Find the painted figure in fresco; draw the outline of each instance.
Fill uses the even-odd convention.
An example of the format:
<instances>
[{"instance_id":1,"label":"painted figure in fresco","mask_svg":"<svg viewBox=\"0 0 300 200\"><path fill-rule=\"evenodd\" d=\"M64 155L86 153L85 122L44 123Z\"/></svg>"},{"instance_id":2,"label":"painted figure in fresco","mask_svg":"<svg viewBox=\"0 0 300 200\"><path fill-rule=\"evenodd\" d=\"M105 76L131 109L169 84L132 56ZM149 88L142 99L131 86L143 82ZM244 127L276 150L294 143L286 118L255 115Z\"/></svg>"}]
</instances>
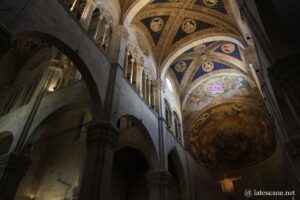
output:
<instances>
[{"instance_id":1,"label":"painted figure in fresco","mask_svg":"<svg viewBox=\"0 0 300 200\"><path fill-rule=\"evenodd\" d=\"M189 104L188 109L193 112L194 111L200 110L209 104L210 100L210 96L209 98L206 94L200 93L201 94L193 93L191 94L190 95L189 102L188 102Z\"/></svg>"},{"instance_id":2,"label":"painted figure in fresco","mask_svg":"<svg viewBox=\"0 0 300 200\"><path fill-rule=\"evenodd\" d=\"M248 96L249 95L251 91L251 87L247 81L246 81L244 77L238 77L234 79L227 80L227 88L225 93L224 91L223 97L226 98L239 97Z\"/></svg>"}]
</instances>

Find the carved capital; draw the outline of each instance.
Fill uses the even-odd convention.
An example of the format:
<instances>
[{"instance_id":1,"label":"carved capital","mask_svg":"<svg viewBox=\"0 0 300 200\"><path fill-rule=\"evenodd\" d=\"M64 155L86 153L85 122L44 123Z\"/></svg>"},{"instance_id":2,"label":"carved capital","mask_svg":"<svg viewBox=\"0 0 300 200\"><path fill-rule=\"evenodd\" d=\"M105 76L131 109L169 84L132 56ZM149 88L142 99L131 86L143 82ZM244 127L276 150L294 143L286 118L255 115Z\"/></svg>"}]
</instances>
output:
<instances>
[{"instance_id":1,"label":"carved capital","mask_svg":"<svg viewBox=\"0 0 300 200\"><path fill-rule=\"evenodd\" d=\"M102 121L103 122L99 122L92 125L87 128L87 139L86 144L88 149L91 146L104 145L110 148L114 148L118 140L119 134L119 133L118 129L108 122Z\"/></svg>"}]
</instances>

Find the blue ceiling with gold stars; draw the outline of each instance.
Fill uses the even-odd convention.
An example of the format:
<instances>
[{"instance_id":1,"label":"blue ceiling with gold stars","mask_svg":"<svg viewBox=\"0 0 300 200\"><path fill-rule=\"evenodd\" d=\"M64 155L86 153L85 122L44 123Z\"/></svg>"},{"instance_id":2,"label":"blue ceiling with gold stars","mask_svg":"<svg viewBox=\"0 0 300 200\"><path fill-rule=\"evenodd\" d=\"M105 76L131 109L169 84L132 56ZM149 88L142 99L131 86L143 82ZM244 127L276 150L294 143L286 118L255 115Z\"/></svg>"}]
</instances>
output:
<instances>
[{"instance_id":1,"label":"blue ceiling with gold stars","mask_svg":"<svg viewBox=\"0 0 300 200\"><path fill-rule=\"evenodd\" d=\"M213 45L215 42L216 41L211 41L213 42L207 42L200 45L196 47L191 48L183 53L184 54L196 53L200 51L200 50L204 50L209 47Z\"/></svg>"},{"instance_id":2,"label":"blue ceiling with gold stars","mask_svg":"<svg viewBox=\"0 0 300 200\"><path fill-rule=\"evenodd\" d=\"M210 28L212 28L215 26L208 23L195 19L191 19L191 21L186 23L193 23L193 22L197 23L190 26L195 26L195 30L190 33L187 33L184 29L183 31L183 26L180 26L180 27L175 36L172 43L173 44L190 34L203 30ZM186 20L190 19L188 18L184 19Z\"/></svg>"},{"instance_id":3,"label":"blue ceiling with gold stars","mask_svg":"<svg viewBox=\"0 0 300 200\"><path fill-rule=\"evenodd\" d=\"M198 79L206 74L207 74L214 71L225 69L231 69L231 67L227 65L217 62L213 61L207 61L210 63L214 63L212 64L210 69L206 69L205 71L205 68L203 66L205 65L203 64L200 66L198 68L192 80L194 81Z\"/></svg>"},{"instance_id":4,"label":"blue ceiling with gold stars","mask_svg":"<svg viewBox=\"0 0 300 200\"><path fill-rule=\"evenodd\" d=\"M152 38L155 45L157 45L160 39L160 37L165 25L167 22L169 18L169 16L168 15L165 15L161 16L156 16L143 19L141 21L145 26L149 32ZM156 18L158 18L162 19L163 23L162 22L163 26L161 29L162 30L156 31L156 32L152 30L150 26L151 22Z\"/></svg>"},{"instance_id":5,"label":"blue ceiling with gold stars","mask_svg":"<svg viewBox=\"0 0 300 200\"><path fill-rule=\"evenodd\" d=\"M241 52L240 54L239 48L236 44L232 43L226 43L218 47L215 51L216 53L220 53L225 54L242 61Z\"/></svg>"},{"instance_id":6,"label":"blue ceiling with gold stars","mask_svg":"<svg viewBox=\"0 0 300 200\"><path fill-rule=\"evenodd\" d=\"M196 0L195 4L207 7L215 10L222 13L227 14L227 12L222 1L223 0L217 0L217 2L214 6L214 3L212 3L216 1L212 0L205 0L207 1L201 0ZM212 2L211 4L213 5L211 6L206 5L209 3Z\"/></svg>"},{"instance_id":7,"label":"blue ceiling with gold stars","mask_svg":"<svg viewBox=\"0 0 300 200\"><path fill-rule=\"evenodd\" d=\"M193 59L188 59L186 60L179 61L177 62L172 64L171 67L171 68L175 74L176 78L180 84L187 70L191 63L192 63Z\"/></svg>"}]
</instances>

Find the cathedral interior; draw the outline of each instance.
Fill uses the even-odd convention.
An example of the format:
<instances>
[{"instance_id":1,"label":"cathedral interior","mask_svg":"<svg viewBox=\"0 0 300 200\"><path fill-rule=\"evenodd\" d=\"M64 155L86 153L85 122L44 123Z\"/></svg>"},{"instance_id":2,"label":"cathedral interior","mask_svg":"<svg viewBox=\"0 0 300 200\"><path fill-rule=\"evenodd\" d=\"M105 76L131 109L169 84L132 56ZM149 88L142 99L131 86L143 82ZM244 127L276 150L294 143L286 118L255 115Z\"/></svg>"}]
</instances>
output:
<instances>
[{"instance_id":1,"label":"cathedral interior","mask_svg":"<svg viewBox=\"0 0 300 200\"><path fill-rule=\"evenodd\" d=\"M218 200L275 199L294 200L300 198L300 95L297 91L300 77L300 46L299 13L300 3L294 0L69 0L0 0L0 200Z\"/></svg>"}]
</instances>

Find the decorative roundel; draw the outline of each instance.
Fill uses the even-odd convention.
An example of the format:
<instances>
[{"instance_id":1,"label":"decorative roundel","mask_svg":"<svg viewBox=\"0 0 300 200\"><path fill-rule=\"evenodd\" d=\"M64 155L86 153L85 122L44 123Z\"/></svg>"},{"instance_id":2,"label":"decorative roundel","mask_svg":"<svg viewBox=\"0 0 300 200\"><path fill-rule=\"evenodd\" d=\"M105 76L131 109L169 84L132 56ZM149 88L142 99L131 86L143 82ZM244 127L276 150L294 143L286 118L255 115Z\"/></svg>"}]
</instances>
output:
<instances>
[{"instance_id":1,"label":"decorative roundel","mask_svg":"<svg viewBox=\"0 0 300 200\"><path fill-rule=\"evenodd\" d=\"M184 71L186 68L187 67L185 62L180 62L176 64L175 69L176 71L180 73Z\"/></svg>"},{"instance_id":2,"label":"decorative roundel","mask_svg":"<svg viewBox=\"0 0 300 200\"><path fill-rule=\"evenodd\" d=\"M203 3L207 6L211 7L216 5L218 2L218 0L203 0Z\"/></svg>"},{"instance_id":3,"label":"decorative roundel","mask_svg":"<svg viewBox=\"0 0 300 200\"><path fill-rule=\"evenodd\" d=\"M194 53L195 52L198 52L203 51L206 47L206 45L205 44L201 44L193 48Z\"/></svg>"},{"instance_id":4,"label":"decorative roundel","mask_svg":"<svg viewBox=\"0 0 300 200\"><path fill-rule=\"evenodd\" d=\"M212 82L208 87L208 92L212 95L216 95L220 94L224 92L224 86L222 82Z\"/></svg>"},{"instance_id":5,"label":"decorative roundel","mask_svg":"<svg viewBox=\"0 0 300 200\"><path fill-rule=\"evenodd\" d=\"M202 65L202 67L203 71L207 72L211 72L214 68L214 63L211 61L205 61Z\"/></svg>"},{"instance_id":6,"label":"decorative roundel","mask_svg":"<svg viewBox=\"0 0 300 200\"><path fill-rule=\"evenodd\" d=\"M197 27L196 21L190 18L186 19L185 19L182 25L182 28L184 32L189 34L195 32L195 31Z\"/></svg>"},{"instance_id":7,"label":"decorative roundel","mask_svg":"<svg viewBox=\"0 0 300 200\"><path fill-rule=\"evenodd\" d=\"M235 45L234 44L226 43L227 44L223 44L222 47L221 46L223 52L228 54L232 53L235 49Z\"/></svg>"},{"instance_id":8,"label":"decorative roundel","mask_svg":"<svg viewBox=\"0 0 300 200\"><path fill-rule=\"evenodd\" d=\"M150 27L152 31L157 32L161 31L164 26L164 22L162 18L158 17L157 17L153 19L152 20L150 24Z\"/></svg>"}]
</instances>

